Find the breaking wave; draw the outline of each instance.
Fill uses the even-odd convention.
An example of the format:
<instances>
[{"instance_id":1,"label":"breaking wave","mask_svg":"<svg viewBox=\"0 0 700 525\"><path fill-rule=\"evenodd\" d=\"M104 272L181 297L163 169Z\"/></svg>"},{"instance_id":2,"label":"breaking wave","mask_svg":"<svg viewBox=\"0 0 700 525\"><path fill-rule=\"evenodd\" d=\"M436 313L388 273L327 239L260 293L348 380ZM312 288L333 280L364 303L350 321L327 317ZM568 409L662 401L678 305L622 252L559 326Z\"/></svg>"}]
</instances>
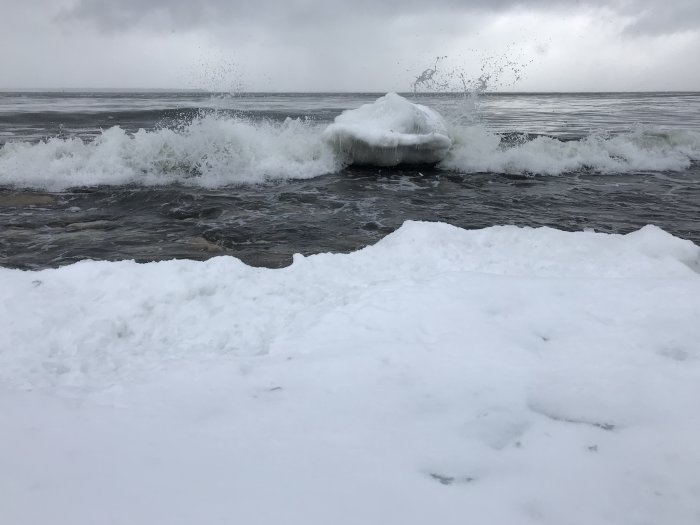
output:
<instances>
[{"instance_id":1,"label":"breaking wave","mask_svg":"<svg viewBox=\"0 0 700 525\"><path fill-rule=\"evenodd\" d=\"M117 126L102 131L94 140L51 138L38 143L8 142L0 150L0 184L56 190L82 186L138 184L149 185L179 184L212 187L263 182L270 179L309 178L338 170L340 166L332 150L322 139L323 126L304 119L287 119L283 122L263 121L255 122L240 118L228 118L212 114L199 117L174 129L140 130L132 135Z\"/></svg>"},{"instance_id":2,"label":"breaking wave","mask_svg":"<svg viewBox=\"0 0 700 525\"><path fill-rule=\"evenodd\" d=\"M210 187L259 183L271 180L310 178L342 170L348 163L323 139L324 123L307 119L289 119L279 122L209 114L174 128L143 130L131 134L119 127L107 128L93 140L76 138L50 138L38 143L9 142L0 147L0 185L57 191L71 187L127 184L160 185L177 184ZM454 143L447 157L438 167L444 170L466 174L481 172L530 175L556 175L581 172L602 174L684 170L700 159L700 133L691 131L662 131L644 126L618 135L593 134L574 140L563 140L553 137L493 133L481 125L454 125L449 131Z\"/></svg>"},{"instance_id":3,"label":"breaking wave","mask_svg":"<svg viewBox=\"0 0 700 525\"><path fill-rule=\"evenodd\" d=\"M466 173L487 172L506 174L545 175L558 175L566 173L587 172L604 174L665 171L681 171L689 168L692 163L700 160L700 133L691 131L662 131L640 126L629 132L613 135L596 133L574 140L561 140L550 136L504 135L491 133L481 126L452 128L451 134L455 143L447 158L441 164L442 168Z\"/></svg>"}]
</instances>

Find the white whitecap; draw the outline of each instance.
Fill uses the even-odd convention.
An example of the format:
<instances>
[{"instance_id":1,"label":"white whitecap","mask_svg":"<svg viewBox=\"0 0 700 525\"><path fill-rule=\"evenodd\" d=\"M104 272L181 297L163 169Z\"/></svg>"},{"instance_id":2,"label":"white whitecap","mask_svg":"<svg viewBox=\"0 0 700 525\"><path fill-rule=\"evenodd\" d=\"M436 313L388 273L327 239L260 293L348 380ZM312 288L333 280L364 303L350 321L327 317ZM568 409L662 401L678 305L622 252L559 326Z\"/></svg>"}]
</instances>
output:
<instances>
[{"instance_id":1,"label":"white whitecap","mask_svg":"<svg viewBox=\"0 0 700 525\"><path fill-rule=\"evenodd\" d=\"M147 185L179 184L206 187L261 183L270 180L309 178L337 171L341 166L334 151L321 139L322 127L303 119L287 119L282 122L263 121L253 122L240 117L228 118L212 114L197 118L175 129L140 130L135 133L129 133L117 126L106 129L93 140L53 137L39 143L9 142L0 147L0 185L41 188L57 191L82 186L138 184Z\"/></svg>"}]
</instances>

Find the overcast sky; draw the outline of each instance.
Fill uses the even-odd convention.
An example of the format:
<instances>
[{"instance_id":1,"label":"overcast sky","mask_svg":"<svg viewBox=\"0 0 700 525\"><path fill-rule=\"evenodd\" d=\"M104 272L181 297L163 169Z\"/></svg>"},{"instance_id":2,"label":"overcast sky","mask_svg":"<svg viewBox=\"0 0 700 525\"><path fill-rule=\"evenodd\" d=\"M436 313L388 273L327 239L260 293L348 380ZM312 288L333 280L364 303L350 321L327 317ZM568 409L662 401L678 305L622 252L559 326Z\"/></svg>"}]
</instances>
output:
<instances>
[{"instance_id":1,"label":"overcast sky","mask_svg":"<svg viewBox=\"0 0 700 525\"><path fill-rule=\"evenodd\" d=\"M700 90L700 0L342 0L0 0L0 88L193 88L260 91L408 91L420 72L437 64L439 82L475 81L482 73L490 75L489 89L525 91Z\"/></svg>"}]
</instances>

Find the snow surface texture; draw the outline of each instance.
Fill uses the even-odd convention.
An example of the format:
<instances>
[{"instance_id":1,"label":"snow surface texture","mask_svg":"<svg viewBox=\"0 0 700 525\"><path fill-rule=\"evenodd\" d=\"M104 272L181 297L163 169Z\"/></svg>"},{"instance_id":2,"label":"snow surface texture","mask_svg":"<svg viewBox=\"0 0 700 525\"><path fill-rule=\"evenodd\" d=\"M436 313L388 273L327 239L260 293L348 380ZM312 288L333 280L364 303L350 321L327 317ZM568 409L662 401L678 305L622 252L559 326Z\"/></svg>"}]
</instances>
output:
<instances>
[{"instance_id":1,"label":"snow surface texture","mask_svg":"<svg viewBox=\"0 0 700 525\"><path fill-rule=\"evenodd\" d=\"M437 112L425 106L412 103L395 93L389 93L370 104L366 104L356 109L344 111L324 132L326 138L342 155L347 157L350 163L379 166L395 166L401 164L435 164L444 158L452 144L445 121Z\"/></svg>"},{"instance_id":2,"label":"snow surface texture","mask_svg":"<svg viewBox=\"0 0 700 525\"><path fill-rule=\"evenodd\" d=\"M2 335L0 341L0 523L18 525L133 525L213 523L338 525L375 524L697 524L700 519L700 248L651 226L625 236L505 226L468 232L445 224L409 222L374 246L346 255L297 256L290 267L274 270L248 267L233 257L145 264L92 262L36 272L0 269Z\"/></svg>"}]
</instances>

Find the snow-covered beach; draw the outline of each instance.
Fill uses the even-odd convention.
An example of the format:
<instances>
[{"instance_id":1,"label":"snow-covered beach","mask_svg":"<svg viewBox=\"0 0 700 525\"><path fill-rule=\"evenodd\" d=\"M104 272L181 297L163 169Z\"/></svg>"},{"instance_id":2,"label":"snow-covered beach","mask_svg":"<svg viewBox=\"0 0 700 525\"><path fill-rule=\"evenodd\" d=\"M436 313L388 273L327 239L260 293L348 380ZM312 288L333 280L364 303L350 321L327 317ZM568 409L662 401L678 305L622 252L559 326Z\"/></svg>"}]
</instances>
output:
<instances>
[{"instance_id":1,"label":"snow-covered beach","mask_svg":"<svg viewBox=\"0 0 700 525\"><path fill-rule=\"evenodd\" d=\"M232 0L0 0L0 467L0 525L700 525L700 66L700 0L440 0L434 1Z\"/></svg>"},{"instance_id":2,"label":"snow-covered beach","mask_svg":"<svg viewBox=\"0 0 700 525\"><path fill-rule=\"evenodd\" d=\"M418 524L430 523L549 524L695 524L700 520L700 248L651 226L624 236L503 226L470 231L439 223L408 222L375 245L351 254L322 254L296 258L290 267L275 270L249 267L232 257L144 264L88 261L33 273L0 268L2 335L0 354L0 487L3 523L189 524L193 523Z\"/></svg>"}]
</instances>

